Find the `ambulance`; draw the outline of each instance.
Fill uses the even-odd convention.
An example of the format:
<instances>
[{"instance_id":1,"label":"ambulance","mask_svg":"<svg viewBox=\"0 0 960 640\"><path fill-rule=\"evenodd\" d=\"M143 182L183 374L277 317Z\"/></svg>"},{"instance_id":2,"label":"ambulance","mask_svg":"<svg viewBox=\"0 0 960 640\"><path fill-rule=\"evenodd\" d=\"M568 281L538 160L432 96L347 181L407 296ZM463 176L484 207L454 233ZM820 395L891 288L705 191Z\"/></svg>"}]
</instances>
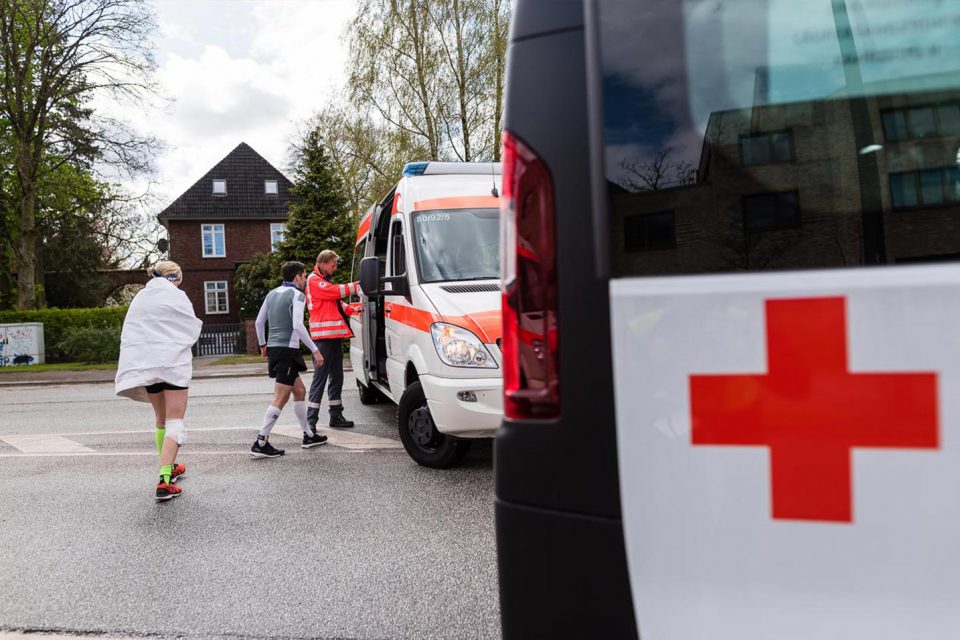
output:
<instances>
[{"instance_id":1,"label":"ambulance","mask_svg":"<svg viewBox=\"0 0 960 640\"><path fill-rule=\"evenodd\" d=\"M385 198L370 209L359 223L355 252L355 271L360 274L362 313L352 317L351 355L362 404L388 399L397 404L397 426L401 442L412 459L424 466L443 469L460 463L475 439L492 437L502 419L501 314L499 211L500 165L495 163L418 162L406 164L401 180Z\"/></svg>"},{"instance_id":2,"label":"ambulance","mask_svg":"<svg viewBox=\"0 0 960 640\"><path fill-rule=\"evenodd\" d=\"M958 638L960 626L960 197L960 2L940 0L514 0L508 56L502 190L504 420L495 440L496 522L503 637L697 640Z\"/></svg>"}]
</instances>

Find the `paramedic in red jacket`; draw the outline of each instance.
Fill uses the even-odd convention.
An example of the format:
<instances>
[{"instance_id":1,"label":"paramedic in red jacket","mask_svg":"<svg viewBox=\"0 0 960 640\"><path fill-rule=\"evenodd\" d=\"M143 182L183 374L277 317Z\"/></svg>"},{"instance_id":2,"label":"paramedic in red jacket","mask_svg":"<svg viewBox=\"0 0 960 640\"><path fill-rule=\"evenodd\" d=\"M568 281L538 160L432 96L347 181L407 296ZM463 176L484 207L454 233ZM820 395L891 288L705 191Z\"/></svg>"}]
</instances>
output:
<instances>
[{"instance_id":1,"label":"paramedic in red jacket","mask_svg":"<svg viewBox=\"0 0 960 640\"><path fill-rule=\"evenodd\" d=\"M355 423L344 418L341 396L343 384L343 340L353 337L347 317L354 313L354 308L342 306L341 299L359 293L358 283L341 284L333 283L330 279L337 270L339 258L333 250L324 250L318 256L314 270L307 279L306 293L310 319L309 326L310 336L319 348L323 364L315 368L308 398L307 421L315 434L319 417L320 404L329 375L328 395L330 419L329 426L336 428L351 428Z\"/></svg>"}]
</instances>

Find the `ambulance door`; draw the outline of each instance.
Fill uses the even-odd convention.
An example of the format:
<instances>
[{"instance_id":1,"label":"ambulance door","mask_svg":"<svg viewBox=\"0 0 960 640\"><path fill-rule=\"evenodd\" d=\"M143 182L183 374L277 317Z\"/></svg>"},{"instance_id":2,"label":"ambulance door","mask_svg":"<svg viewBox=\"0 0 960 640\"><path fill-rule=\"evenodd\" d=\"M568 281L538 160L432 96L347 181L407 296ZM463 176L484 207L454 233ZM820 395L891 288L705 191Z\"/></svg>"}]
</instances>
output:
<instances>
[{"instance_id":1,"label":"ambulance door","mask_svg":"<svg viewBox=\"0 0 960 640\"><path fill-rule=\"evenodd\" d=\"M395 293L386 293L384 297L385 333L387 364L387 373L391 394L398 401L405 387L405 373L409 346L416 329L412 326L416 313L400 285L393 284ZM407 275L404 234L405 222L402 214L396 214L391 221L387 258L386 273L387 277L398 277Z\"/></svg>"}]
</instances>

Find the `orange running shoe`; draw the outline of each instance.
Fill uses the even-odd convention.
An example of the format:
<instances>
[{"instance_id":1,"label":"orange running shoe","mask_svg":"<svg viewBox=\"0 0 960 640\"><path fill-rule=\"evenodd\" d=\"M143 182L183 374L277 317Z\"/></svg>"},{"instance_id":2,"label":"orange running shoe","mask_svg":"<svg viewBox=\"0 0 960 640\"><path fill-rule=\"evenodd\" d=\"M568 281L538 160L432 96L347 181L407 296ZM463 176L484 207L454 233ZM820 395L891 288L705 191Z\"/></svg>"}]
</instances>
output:
<instances>
[{"instance_id":1,"label":"orange running shoe","mask_svg":"<svg viewBox=\"0 0 960 640\"><path fill-rule=\"evenodd\" d=\"M171 483L175 483L179 479L185 475L185 464L174 464L171 474Z\"/></svg>"},{"instance_id":2,"label":"orange running shoe","mask_svg":"<svg viewBox=\"0 0 960 640\"><path fill-rule=\"evenodd\" d=\"M170 483L165 483L162 477L156 487L156 494L155 499L158 501L165 501L174 498L182 493L182 489L174 484L173 485L172 478Z\"/></svg>"}]
</instances>

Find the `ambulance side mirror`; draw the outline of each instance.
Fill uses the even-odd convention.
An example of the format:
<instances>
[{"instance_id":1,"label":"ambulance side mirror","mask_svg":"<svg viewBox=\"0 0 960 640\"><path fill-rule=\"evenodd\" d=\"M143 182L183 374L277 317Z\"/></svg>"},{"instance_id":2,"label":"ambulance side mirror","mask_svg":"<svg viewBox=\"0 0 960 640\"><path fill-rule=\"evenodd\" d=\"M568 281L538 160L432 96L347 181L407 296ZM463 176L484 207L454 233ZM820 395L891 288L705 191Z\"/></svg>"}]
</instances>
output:
<instances>
[{"instance_id":1,"label":"ambulance side mirror","mask_svg":"<svg viewBox=\"0 0 960 640\"><path fill-rule=\"evenodd\" d=\"M380 287L379 266L379 262L377 256L362 258L360 265L359 283L364 295L371 297L381 295Z\"/></svg>"}]
</instances>

